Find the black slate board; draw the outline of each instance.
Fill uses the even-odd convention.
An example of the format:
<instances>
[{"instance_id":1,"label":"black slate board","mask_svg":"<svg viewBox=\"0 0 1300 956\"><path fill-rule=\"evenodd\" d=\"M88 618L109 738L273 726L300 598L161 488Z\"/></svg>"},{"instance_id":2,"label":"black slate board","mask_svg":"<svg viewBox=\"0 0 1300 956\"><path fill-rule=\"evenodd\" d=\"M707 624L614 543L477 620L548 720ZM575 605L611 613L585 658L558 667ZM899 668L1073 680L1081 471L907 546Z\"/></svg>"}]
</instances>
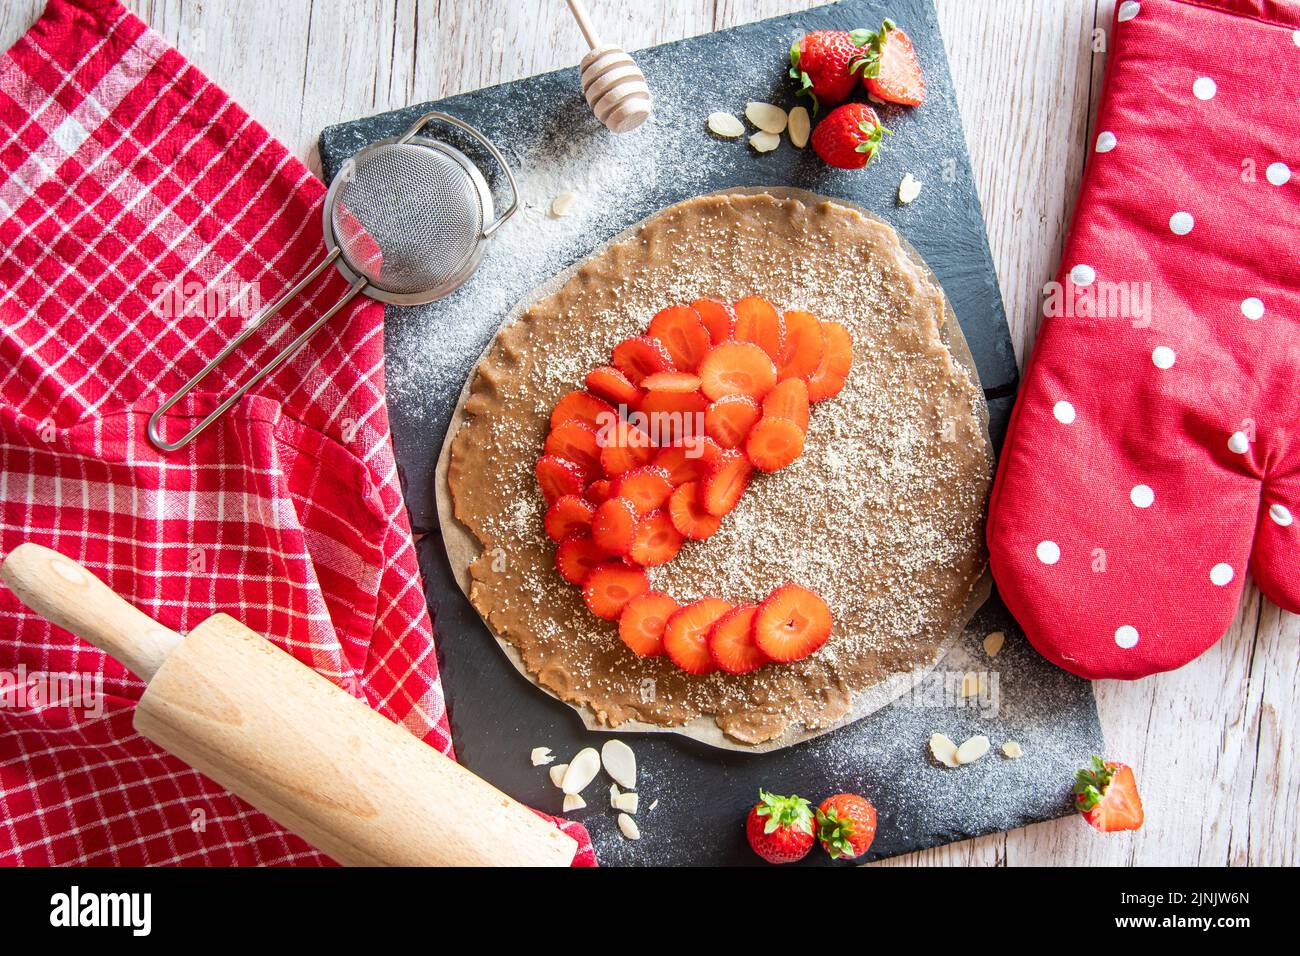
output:
<instances>
[{"instance_id":1,"label":"black slate board","mask_svg":"<svg viewBox=\"0 0 1300 956\"><path fill-rule=\"evenodd\" d=\"M885 218L918 249L944 285L974 356L989 402L994 445L999 448L1019 379L935 14L929 0L848 1L641 51L635 55L657 97L655 118L635 133L615 138L600 128L580 98L577 69L563 70L328 128L320 138L327 180L364 145L399 132L427 109L441 109L475 125L502 146L520 178L526 210L503 229L482 268L454 295L426 307L388 310L386 333L390 416L404 492L417 531L436 531L434 468L460 388L506 312L521 296L601 243L664 206L709 191L749 185L795 185L862 204ZM881 816L872 858L893 855L1068 814L1070 774L1104 746L1091 687L1037 657L995 594L924 686L931 692L905 697L879 713L803 745L764 756L719 751L673 735L632 735L642 770L642 840L631 844L618 835L603 787L588 788L588 809L575 815L590 828L602 861L695 864L750 863L740 823L759 786L818 798L843 789L870 794ZM920 109L881 111L891 136L886 154L866 172L836 172L788 144L759 157L743 143L720 142L703 131L703 117L716 108L740 112L750 98L792 105L790 81L781 78L789 44L810 29L875 26L886 15L908 29L924 66L931 95ZM559 793L527 758L532 746L549 745L562 759L607 735L586 732L576 714L529 684L509 664L455 583L436 532L418 545L428 598L437 622L439 658L457 752L467 765L508 792L540 808L559 811ZM995 751L978 763L954 771L933 765L925 745L935 729L959 741L979 732L991 737ZM1000 706L982 714L935 690L970 668L997 682ZM588 208L557 225L543 214L556 191L575 188ZM921 199L907 208L895 204L896 185L906 171L926 182ZM1006 649L992 662L978 644L994 628L1007 634ZM1011 738L1023 744L1026 756L1010 762L996 750ZM446 137L490 169L490 159L450 132Z\"/></svg>"}]
</instances>

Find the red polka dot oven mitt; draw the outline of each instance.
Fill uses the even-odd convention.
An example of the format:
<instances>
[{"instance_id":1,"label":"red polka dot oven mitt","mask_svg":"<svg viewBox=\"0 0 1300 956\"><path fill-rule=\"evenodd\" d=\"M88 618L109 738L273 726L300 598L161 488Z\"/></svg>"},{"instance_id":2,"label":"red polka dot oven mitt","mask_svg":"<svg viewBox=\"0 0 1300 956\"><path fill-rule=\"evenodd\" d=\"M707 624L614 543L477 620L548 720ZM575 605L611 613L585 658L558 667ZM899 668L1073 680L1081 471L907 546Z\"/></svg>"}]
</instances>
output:
<instances>
[{"instance_id":1,"label":"red polka dot oven mitt","mask_svg":"<svg viewBox=\"0 0 1300 956\"><path fill-rule=\"evenodd\" d=\"M1057 280L1047 289L1042 329L1013 415L991 501L988 536L992 569L1003 597L1037 649L1056 664L1085 678L1136 678L1179 667L1212 646L1231 624L1248 569L1264 594L1287 611L1300 612L1300 206L1300 33L1300 4L1260 0L1128 0L1117 7L1096 134Z\"/></svg>"}]
</instances>

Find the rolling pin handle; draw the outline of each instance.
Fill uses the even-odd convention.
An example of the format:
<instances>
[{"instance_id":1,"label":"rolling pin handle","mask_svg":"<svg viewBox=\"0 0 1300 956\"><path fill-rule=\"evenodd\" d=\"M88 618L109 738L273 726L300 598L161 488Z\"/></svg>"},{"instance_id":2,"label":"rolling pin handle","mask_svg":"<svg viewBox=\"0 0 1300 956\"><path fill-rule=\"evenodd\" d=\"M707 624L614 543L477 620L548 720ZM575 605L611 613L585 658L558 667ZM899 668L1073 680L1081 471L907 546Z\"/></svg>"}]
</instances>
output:
<instances>
[{"instance_id":1,"label":"rolling pin handle","mask_svg":"<svg viewBox=\"0 0 1300 956\"><path fill-rule=\"evenodd\" d=\"M181 637L126 602L99 579L77 563L55 551L33 543L24 543L13 550L0 565L0 578L28 608L107 653L146 682L152 679L170 651L181 643Z\"/></svg>"}]
</instances>

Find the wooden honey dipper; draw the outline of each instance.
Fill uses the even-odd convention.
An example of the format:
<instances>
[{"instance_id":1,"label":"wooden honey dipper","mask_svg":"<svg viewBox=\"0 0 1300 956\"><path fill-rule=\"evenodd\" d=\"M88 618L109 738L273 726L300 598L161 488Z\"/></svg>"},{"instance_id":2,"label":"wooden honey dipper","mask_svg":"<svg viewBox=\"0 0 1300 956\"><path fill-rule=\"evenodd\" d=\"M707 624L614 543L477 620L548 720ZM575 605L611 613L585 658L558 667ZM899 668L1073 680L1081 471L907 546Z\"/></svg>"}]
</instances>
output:
<instances>
[{"instance_id":1,"label":"wooden honey dipper","mask_svg":"<svg viewBox=\"0 0 1300 956\"><path fill-rule=\"evenodd\" d=\"M580 65L582 90L587 101L599 121L616 134L627 132L639 127L651 114L653 109L651 94L643 74L632 58L620 47L610 44L602 44L590 21L580 0L567 0L570 9L590 48Z\"/></svg>"}]
</instances>

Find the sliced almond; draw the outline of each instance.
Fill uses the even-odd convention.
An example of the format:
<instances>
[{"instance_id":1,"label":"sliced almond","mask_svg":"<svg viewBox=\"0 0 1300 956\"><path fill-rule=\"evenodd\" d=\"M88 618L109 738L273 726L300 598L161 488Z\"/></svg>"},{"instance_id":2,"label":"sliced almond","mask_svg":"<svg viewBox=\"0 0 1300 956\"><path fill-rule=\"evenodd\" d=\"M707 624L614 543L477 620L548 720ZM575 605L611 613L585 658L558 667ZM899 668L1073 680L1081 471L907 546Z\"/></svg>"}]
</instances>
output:
<instances>
[{"instance_id":1,"label":"sliced almond","mask_svg":"<svg viewBox=\"0 0 1300 956\"><path fill-rule=\"evenodd\" d=\"M555 759L549 747L537 747L532 750L530 757L533 766L542 766L552 763Z\"/></svg>"},{"instance_id":2,"label":"sliced almond","mask_svg":"<svg viewBox=\"0 0 1300 956\"><path fill-rule=\"evenodd\" d=\"M898 190L898 202L904 205L909 204L915 200L919 195L923 186L922 182L913 177L911 173L906 173L900 184Z\"/></svg>"},{"instance_id":3,"label":"sliced almond","mask_svg":"<svg viewBox=\"0 0 1300 956\"><path fill-rule=\"evenodd\" d=\"M780 135L769 133L764 130L754 134L749 138L749 142L752 148L759 153L765 153L776 149L780 141Z\"/></svg>"},{"instance_id":4,"label":"sliced almond","mask_svg":"<svg viewBox=\"0 0 1300 956\"><path fill-rule=\"evenodd\" d=\"M648 810L653 811L657 806L659 801L656 797L649 805Z\"/></svg>"},{"instance_id":5,"label":"sliced almond","mask_svg":"<svg viewBox=\"0 0 1300 956\"><path fill-rule=\"evenodd\" d=\"M626 789L635 789L637 773L635 755L631 748L618 738L605 741L601 751L601 760L607 774L615 781Z\"/></svg>"},{"instance_id":6,"label":"sliced almond","mask_svg":"<svg viewBox=\"0 0 1300 956\"><path fill-rule=\"evenodd\" d=\"M639 840L640 836L640 831L634 819L626 813L620 813L617 819L618 826L624 837L630 840Z\"/></svg>"},{"instance_id":7,"label":"sliced almond","mask_svg":"<svg viewBox=\"0 0 1300 956\"><path fill-rule=\"evenodd\" d=\"M567 764L556 764L549 767L549 776L552 784L558 788L562 787L564 775L569 765Z\"/></svg>"},{"instance_id":8,"label":"sliced almond","mask_svg":"<svg viewBox=\"0 0 1300 956\"><path fill-rule=\"evenodd\" d=\"M600 755L594 748L585 748L577 753L569 764L562 780L561 789L567 794L578 794L590 784L600 770Z\"/></svg>"},{"instance_id":9,"label":"sliced almond","mask_svg":"<svg viewBox=\"0 0 1300 956\"><path fill-rule=\"evenodd\" d=\"M744 134L745 128L742 122L732 114L719 111L710 114L707 121L708 128L716 135L729 139L738 138Z\"/></svg>"},{"instance_id":10,"label":"sliced almond","mask_svg":"<svg viewBox=\"0 0 1300 956\"><path fill-rule=\"evenodd\" d=\"M982 680L979 674L973 672L969 672L963 676L961 688L961 697L966 698L976 696L980 693L982 685Z\"/></svg>"},{"instance_id":11,"label":"sliced almond","mask_svg":"<svg viewBox=\"0 0 1300 956\"><path fill-rule=\"evenodd\" d=\"M618 809L618 800L622 793L619 787L615 784L611 784L609 791L611 808Z\"/></svg>"},{"instance_id":12,"label":"sliced almond","mask_svg":"<svg viewBox=\"0 0 1300 956\"><path fill-rule=\"evenodd\" d=\"M571 191L564 191L555 197L550 208L550 213L552 217L559 218L566 216L570 211L576 202L578 198L577 194Z\"/></svg>"},{"instance_id":13,"label":"sliced almond","mask_svg":"<svg viewBox=\"0 0 1300 956\"><path fill-rule=\"evenodd\" d=\"M586 807L586 801L578 794L566 794L563 801L562 808L562 812L567 813L577 809L581 809Z\"/></svg>"},{"instance_id":14,"label":"sliced almond","mask_svg":"<svg viewBox=\"0 0 1300 956\"><path fill-rule=\"evenodd\" d=\"M1001 631L993 631L987 635L983 641L983 649L987 656L991 658L996 657L1004 645L1005 639L1005 634Z\"/></svg>"},{"instance_id":15,"label":"sliced almond","mask_svg":"<svg viewBox=\"0 0 1300 956\"><path fill-rule=\"evenodd\" d=\"M935 732L931 737L929 743L931 752L938 762L948 767L956 767L958 764L956 758L957 746L946 734Z\"/></svg>"},{"instance_id":16,"label":"sliced almond","mask_svg":"<svg viewBox=\"0 0 1300 956\"><path fill-rule=\"evenodd\" d=\"M956 760L958 764L963 765L971 763L983 757L990 750L990 742L988 736L978 735L968 739L956 751Z\"/></svg>"},{"instance_id":17,"label":"sliced almond","mask_svg":"<svg viewBox=\"0 0 1300 956\"><path fill-rule=\"evenodd\" d=\"M1008 741L1002 745L1001 751L1007 758L1014 759L1020 758L1023 754L1023 750L1020 744L1015 741Z\"/></svg>"},{"instance_id":18,"label":"sliced almond","mask_svg":"<svg viewBox=\"0 0 1300 956\"><path fill-rule=\"evenodd\" d=\"M614 808L632 814L636 814L639 806L639 798L638 794L634 792L620 794L613 802Z\"/></svg>"},{"instance_id":19,"label":"sliced almond","mask_svg":"<svg viewBox=\"0 0 1300 956\"><path fill-rule=\"evenodd\" d=\"M745 116L754 126L765 132L778 135L786 129L788 118L785 110L772 104L751 101L746 105Z\"/></svg>"},{"instance_id":20,"label":"sliced almond","mask_svg":"<svg viewBox=\"0 0 1300 956\"><path fill-rule=\"evenodd\" d=\"M793 146L800 149L804 148L808 143L811 125L809 113L804 106L796 106L790 111L788 119L788 135Z\"/></svg>"}]
</instances>

